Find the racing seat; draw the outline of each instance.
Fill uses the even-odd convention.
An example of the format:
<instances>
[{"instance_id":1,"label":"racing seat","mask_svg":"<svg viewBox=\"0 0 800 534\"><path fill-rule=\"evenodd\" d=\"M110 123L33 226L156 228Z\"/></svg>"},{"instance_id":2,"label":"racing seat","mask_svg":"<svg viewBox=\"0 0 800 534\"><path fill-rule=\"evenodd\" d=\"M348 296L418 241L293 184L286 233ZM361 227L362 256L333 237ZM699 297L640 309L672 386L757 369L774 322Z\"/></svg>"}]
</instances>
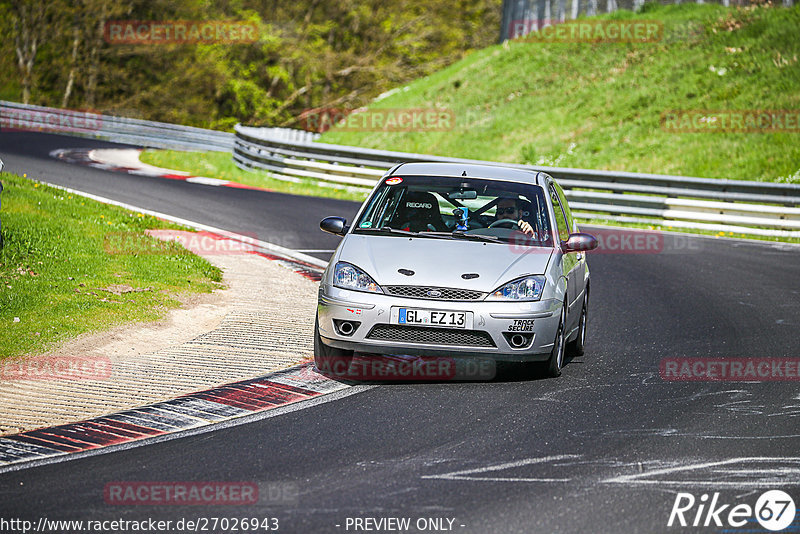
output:
<instances>
[{"instance_id":1,"label":"racing seat","mask_svg":"<svg viewBox=\"0 0 800 534\"><path fill-rule=\"evenodd\" d=\"M402 202L395 219L399 224L396 228L417 232L422 231L439 231L443 232L450 231L441 216L437 199L432 193L421 191L416 192L408 192L406 197Z\"/></svg>"}]
</instances>

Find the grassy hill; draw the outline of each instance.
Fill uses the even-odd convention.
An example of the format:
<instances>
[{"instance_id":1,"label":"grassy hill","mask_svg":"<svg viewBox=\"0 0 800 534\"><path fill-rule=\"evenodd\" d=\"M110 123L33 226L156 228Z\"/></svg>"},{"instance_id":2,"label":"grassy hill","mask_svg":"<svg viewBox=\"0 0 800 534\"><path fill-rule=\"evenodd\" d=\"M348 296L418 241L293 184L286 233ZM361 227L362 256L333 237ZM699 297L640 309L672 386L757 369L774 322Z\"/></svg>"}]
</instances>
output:
<instances>
[{"instance_id":1,"label":"grassy hill","mask_svg":"<svg viewBox=\"0 0 800 534\"><path fill-rule=\"evenodd\" d=\"M620 11L597 19L657 19L664 23L664 38L655 43L569 43L547 44L513 41L483 49L430 76L422 78L373 103L369 108L445 108L455 113L456 125L451 131L405 132L346 131L334 127L320 141L376 148L510 162L585 168L622 170L721 178L800 182L800 124L791 132L725 133L678 133L661 128L662 113L672 110L793 110L800 114L800 4L790 9L779 7L725 8L713 4L646 5L640 13Z\"/></svg>"}]
</instances>

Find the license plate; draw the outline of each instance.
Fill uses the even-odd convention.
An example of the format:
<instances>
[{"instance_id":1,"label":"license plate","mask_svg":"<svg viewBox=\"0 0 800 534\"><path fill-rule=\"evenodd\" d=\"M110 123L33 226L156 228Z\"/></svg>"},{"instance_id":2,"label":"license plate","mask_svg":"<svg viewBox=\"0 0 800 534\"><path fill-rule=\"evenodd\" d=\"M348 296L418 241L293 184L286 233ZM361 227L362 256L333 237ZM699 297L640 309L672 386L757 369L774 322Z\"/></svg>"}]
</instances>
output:
<instances>
[{"instance_id":1,"label":"license plate","mask_svg":"<svg viewBox=\"0 0 800 534\"><path fill-rule=\"evenodd\" d=\"M392 308L391 312L390 321L392 324L441 327L472 329L472 312L458 311L435 310L400 308Z\"/></svg>"}]
</instances>

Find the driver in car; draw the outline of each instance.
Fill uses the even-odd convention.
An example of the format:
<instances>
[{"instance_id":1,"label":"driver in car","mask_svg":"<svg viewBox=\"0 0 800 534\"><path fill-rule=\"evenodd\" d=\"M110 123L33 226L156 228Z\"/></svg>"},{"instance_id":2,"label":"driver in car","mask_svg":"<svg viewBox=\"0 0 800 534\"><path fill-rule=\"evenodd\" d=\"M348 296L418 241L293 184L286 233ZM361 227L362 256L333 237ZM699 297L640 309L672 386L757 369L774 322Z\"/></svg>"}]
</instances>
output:
<instances>
[{"instance_id":1,"label":"driver in car","mask_svg":"<svg viewBox=\"0 0 800 534\"><path fill-rule=\"evenodd\" d=\"M532 236L535 232L532 226L527 222L522 219L522 215L523 211L521 207L521 199L507 197L499 199L496 209L496 221L498 221L506 219L515 221L521 231Z\"/></svg>"}]
</instances>

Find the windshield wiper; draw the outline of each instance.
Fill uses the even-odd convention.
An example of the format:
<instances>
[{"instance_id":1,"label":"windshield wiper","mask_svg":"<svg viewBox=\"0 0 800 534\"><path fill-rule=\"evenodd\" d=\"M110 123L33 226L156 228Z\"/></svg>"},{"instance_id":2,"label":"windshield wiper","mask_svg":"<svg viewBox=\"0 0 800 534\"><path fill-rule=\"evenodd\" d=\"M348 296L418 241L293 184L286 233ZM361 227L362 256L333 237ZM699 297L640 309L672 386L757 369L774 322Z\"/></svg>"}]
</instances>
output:
<instances>
[{"instance_id":1,"label":"windshield wiper","mask_svg":"<svg viewBox=\"0 0 800 534\"><path fill-rule=\"evenodd\" d=\"M421 235L426 235L448 237L454 238L471 239L492 242L498 242L503 243L506 242L494 236L491 236L479 234L467 234L457 231L452 232L420 232Z\"/></svg>"},{"instance_id":2,"label":"windshield wiper","mask_svg":"<svg viewBox=\"0 0 800 534\"><path fill-rule=\"evenodd\" d=\"M480 234L468 234L460 232L452 232L454 237L471 239L492 242L506 243L503 240L495 236L492 236Z\"/></svg>"},{"instance_id":3,"label":"windshield wiper","mask_svg":"<svg viewBox=\"0 0 800 534\"><path fill-rule=\"evenodd\" d=\"M426 231L415 232L407 230L397 229L386 226L377 228L358 228L356 233L382 233L404 235L415 237L427 237L443 239L454 238L463 238L493 242L505 242L496 237L477 234L465 234L461 232L452 232Z\"/></svg>"},{"instance_id":4,"label":"windshield wiper","mask_svg":"<svg viewBox=\"0 0 800 534\"><path fill-rule=\"evenodd\" d=\"M446 235L450 235L440 232L422 231L418 232L393 228L386 226L380 228L364 229L360 230L373 230L381 232L391 233L395 234L408 235L413 237L417 237L422 236L427 237L442 238L441 234Z\"/></svg>"},{"instance_id":5,"label":"windshield wiper","mask_svg":"<svg viewBox=\"0 0 800 534\"><path fill-rule=\"evenodd\" d=\"M404 235L416 236L420 233L400 229L396 229L386 226L378 228L357 228L358 233L364 232L379 233L388 233Z\"/></svg>"}]
</instances>

